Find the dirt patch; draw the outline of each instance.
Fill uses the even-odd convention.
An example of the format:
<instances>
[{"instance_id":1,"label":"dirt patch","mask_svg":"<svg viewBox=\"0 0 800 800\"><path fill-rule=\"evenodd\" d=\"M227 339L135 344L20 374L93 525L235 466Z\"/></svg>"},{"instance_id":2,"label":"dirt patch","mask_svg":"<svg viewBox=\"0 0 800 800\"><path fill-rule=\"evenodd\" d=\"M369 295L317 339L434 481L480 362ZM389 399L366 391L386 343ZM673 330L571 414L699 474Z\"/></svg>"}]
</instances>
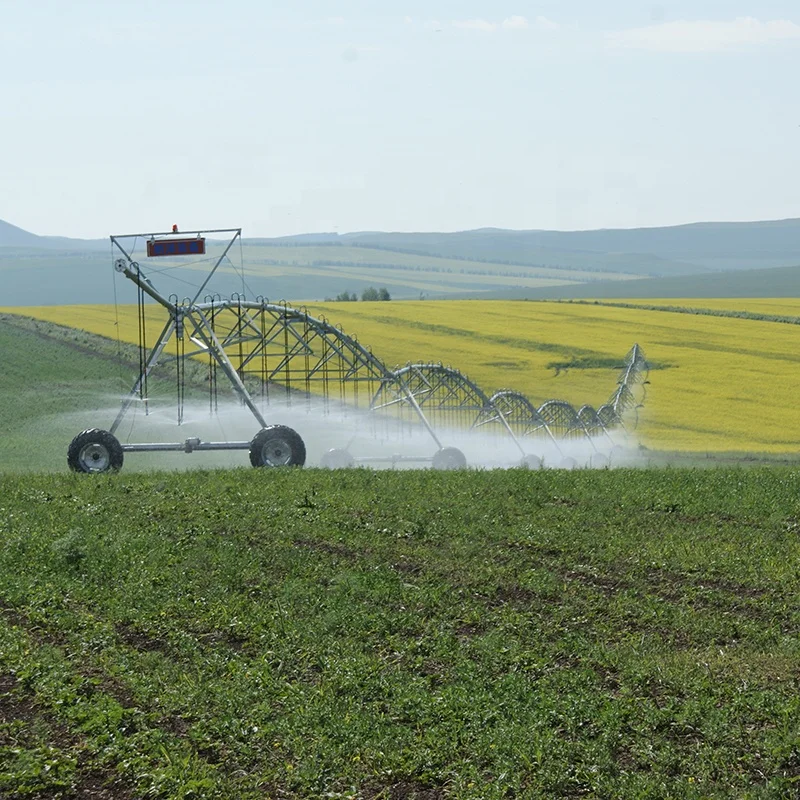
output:
<instances>
[{"instance_id":1,"label":"dirt patch","mask_svg":"<svg viewBox=\"0 0 800 800\"><path fill-rule=\"evenodd\" d=\"M229 630L215 631L205 633L198 634L198 640L205 645L216 646L224 646L238 653L244 653L252 648L253 644L248 637Z\"/></svg>"},{"instance_id":2,"label":"dirt patch","mask_svg":"<svg viewBox=\"0 0 800 800\"><path fill-rule=\"evenodd\" d=\"M153 636L130 625L124 624L117 624L115 629L120 640L125 644L141 652L158 652L165 655L169 655L171 649L168 642L164 640L153 637Z\"/></svg>"},{"instance_id":3,"label":"dirt patch","mask_svg":"<svg viewBox=\"0 0 800 800\"><path fill-rule=\"evenodd\" d=\"M32 619L23 611L6 604L0 601L0 613L12 622L14 626L24 629L27 635L34 641L40 644L48 644L58 648L66 645L68 640L65 634Z\"/></svg>"},{"instance_id":4,"label":"dirt patch","mask_svg":"<svg viewBox=\"0 0 800 800\"><path fill-rule=\"evenodd\" d=\"M18 685L16 679L10 675L0 673L0 722L11 722L15 720L30 721L37 715L32 701L28 698L14 694Z\"/></svg>"},{"instance_id":5,"label":"dirt patch","mask_svg":"<svg viewBox=\"0 0 800 800\"><path fill-rule=\"evenodd\" d=\"M539 605L544 598L534 590L517 585L499 586L490 599L490 605L495 606L505 605L524 606Z\"/></svg>"},{"instance_id":6,"label":"dirt patch","mask_svg":"<svg viewBox=\"0 0 800 800\"><path fill-rule=\"evenodd\" d=\"M130 689L115 678L109 676L101 670L90 666L86 668L80 673L85 677L96 682L96 689L116 700L123 708L137 708L138 705Z\"/></svg>"},{"instance_id":7,"label":"dirt patch","mask_svg":"<svg viewBox=\"0 0 800 800\"><path fill-rule=\"evenodd\" d=\"M41 720L48 733L48 744L61 750L70 752L77 760L76 780L70 790L57 789L40 791L35 796L41 800L58 797L63 800L132 800L135 796L134 792L121 781L117 773L112 770L99 770L86 764L85 742L81 738L70 733L57 722L47 715L43 714L33 699L20 691L19 683L12 675L0 673L0 721L4 723L19 721L26 723L26 729L31 730L36 720Z\"/></svg>"},{"instance_id":8,"label":"dirt patch","mask_svg":"<svg viewBox=\"0 0 800 800\"><path fill-rule=\"evenodd\" d=\"M565 570L559 574L565 580L571 581L572 580L577 581L584 585L599 591L608 597L621 590L630 588L630 584L625 580L618 576L612 576L602 575L586 570L575 569L571 570Z\"/></svg>"},{"instance_id":9,"label":"dirt patch","mask_svg":"<svg viewBox=\"0 0 800 800\"><path fill-rule=\"evenodd\" d=\"M594 662L591 666L599 678L602 686L611 696L616 697L620 696L621 685L619 679L619 673L615 668Z\"/></svg>"},{"instance_id":10,"label":"dirt patch","mask_svg":"<svg viewBox=\"0 0 800 800\"><path fill-rule=\"evenodd\" d=\"M681 524L689 526L695 526L702 523L714 525L718 527L726 525L733 525L744 528L762 528L761 522L740 517L723 512L710 512L695 514L686 513L680 504L675 503L652 504L644 510L649 514L667 517Z\"/></svg>"},{"instance_id":11,"label":"dirt patch","mask_svg":"<svg viewBox=\"0 0 800 800\"><path fill-rule=\"evenodd\" d=\"M698 575L686 575L661 569L650 569L645 577L646 585L649 592L669 602L676 603L685 603L694 607L732 613L754 621L772 624L778 623L783 629L790 629L792 622L786 612L778 612L774 610L784 604L778 591L740 584L721 578ZM753 603L757 600L764 600L765 604L757 605ZM708 590L708 594L701 593Z\"/></svg>"},{"instance_id":12,"label":"dirt patch","mask_svg":"<svg viewBox=\"0 0 800 800\"><path fill-rule=\"evenodd\" d=\"M364 554L342 544L304 538L297 538L293 540L293 545L297 547L340 557L352 561L358 560Z\"/></svg>"},{"instance_id":13,"label":"dirt patch","mask_svg":"<svg viewBox=\"0 0 800 800\"><path fill-rule=\"evenodd\" d=\"M565 497L554 496L549 500L543 502L542 506L559 507L576 507L580 504L577 500Z\"/></svg>"},{"instance_id":14,"label":"dirt patch","mask_svg":"<svg viewBox=\"0 0 800 800\"><path fill-rule=\"evenodd\" d=\"M504 547L515 551L530 552L548 559L554 559L563 557L564 553L561 549L554 547L543 545L533 541L511 541L504 543Z\"/></svg>"},{"instance_id":15,"label":"dirt patch","mask_svg":"<svg viewBox=\"0 0 800 800\"><path fill-rule=\"evenodd\" d=\"M455 629L455 634L462 639L468 639L482 634L486 629L485 625L477 623L464 623Z\"/></svg>"},{"instance_id":16,"label":"dirt patch","mask_svg":"<svg viewBox=\"0 0 800 800\"><path fill-rule=\"evenodd\" d=\"M763 598L771 593L767 590L762 588L746 586L718 578L706 578L698 577L693 583L696 587L712 589L726 592L734 595L740 598Z\"/></svg>"},{"instance_id":17,"label":"dirt patch","mask_svg":"<svg viewBox=\"0 0 800 800\"><path fill-rule=\"evenodd\" d=\"M402 574L415 576L419 574L424 570L421 566L415 563L404 560L391 564L392 569Z\"/></svg>"}]
</instances>

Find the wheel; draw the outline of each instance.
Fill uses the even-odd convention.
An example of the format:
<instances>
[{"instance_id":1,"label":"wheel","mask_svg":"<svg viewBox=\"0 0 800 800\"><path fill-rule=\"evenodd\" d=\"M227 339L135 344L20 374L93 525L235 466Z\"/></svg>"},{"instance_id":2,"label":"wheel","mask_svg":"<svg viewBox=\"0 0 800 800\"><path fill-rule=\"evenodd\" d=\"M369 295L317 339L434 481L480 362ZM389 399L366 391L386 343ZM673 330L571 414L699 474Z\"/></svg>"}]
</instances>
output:
<instances>
[{"instance_id":1,"label":"wheel","mask_svg":"<svg viewBox=\"0 0 800 800\"><path fill-rule=\"evenodd\" d=\"M577 468L578 462L574 458L570 457L564 457L559 463L558 467L561 469L572 470Z\"/></svg>"},{"instance_id":2,"label":"wheel","mask_svg":"<svg viewBox=\"0 0 800 800\"><path fill-rule=\"evenodd\" d=\"M542 459L535 455L531 454L527 454L520 460L520 467L530 469L541 469L543 465Z\"/></svg>"},{"instance_id":3,"label":"wheel","mask_svg":"<svg viewBox=\"0 0 800 800\"><path fill-rule=\"evenodd\" d=\"M108 431L94 428L86 430L76 436L69 445L67 457L67 462L70 469L76 472L87 473L100 473L120 470L123 464L124 456L122 447L116 437Z\"/></svg>"},{"instance_id":4,"label":"wheel","mask_svg":"<svg viewBox=\"0 0 800 800\"><path fill-rule=\"evenodd\" d=\"M304 442L297 432L287 426L279 425L271 425L260 430L251 441L249 450L250 462L255 467L301 466L305 463L306 453Z\"/></svg>"},{"instance_id":5,"label":"wheel","mask_svg":"<svg viewBox=\"0 0 800 800\"><path fill-rule=\"evenodd\" d=\"M595 453L591 458L591 467L597 469L601 469L609 467L610 463L609 458L605 455L601 453Z\"/></svg>"},{"instance_id":6,"label":"wheel","mask_svg":"<svg viewBox=\"0 0 800 800\"><path fill-rule=\"evenodd\" d=\"M335 448L324 453L321 459L321 467L329 469L340 469L349 468L354 465L354 458L347 450Z\"/></svg>"},{"instance_id":7,"label":"wheel","mask_svg":"<svg viewBox=\"0 0 800 800\"><path fill-rule=\"evenodd\" d=\"M440 450L433 456L432 463L433 469L442 470L453 470L466 468L467 464L466 458L462 452L458 449L453 447L445 447Z\"/></svg>"}]
</instances>

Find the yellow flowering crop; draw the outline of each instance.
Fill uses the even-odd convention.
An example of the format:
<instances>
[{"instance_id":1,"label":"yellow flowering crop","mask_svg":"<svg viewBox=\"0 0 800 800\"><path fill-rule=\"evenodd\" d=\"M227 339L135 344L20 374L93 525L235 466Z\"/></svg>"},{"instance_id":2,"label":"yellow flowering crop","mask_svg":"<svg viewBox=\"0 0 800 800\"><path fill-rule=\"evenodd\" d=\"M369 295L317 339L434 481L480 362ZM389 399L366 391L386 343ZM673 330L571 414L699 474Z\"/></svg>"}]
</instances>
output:
<instances>
[{"instance_id":1,"label":"yellow flowering crop","mask_svg":"<svg viewBox=\"0 0 800 800\"><path fill-rule=\"evenodd\" d=\"M411 362L444 362L465 372L489 394L500 388L514 388L527 394L537 405L550 398L565 399L577 406L587 402L599 407L616 387L617 370L613 368L637 341L653 365L644 408L640 412L639 438L650 448L690 451L722 451L797 452L800 448L800 413L796 407L800 384L800 327L791 324L576 303L465 300L459 301L372 302L314 304L309 310L315 317L323 315L368 346L390 367ZM136 344L139 330L134 306L65 306L3 309ZM800 300L719 300L639 301L646 304L739 310L800 317ZM147 306L148 341L152 342L165 322L164 311L156 306Z\"/></svg>"}]
</instances>

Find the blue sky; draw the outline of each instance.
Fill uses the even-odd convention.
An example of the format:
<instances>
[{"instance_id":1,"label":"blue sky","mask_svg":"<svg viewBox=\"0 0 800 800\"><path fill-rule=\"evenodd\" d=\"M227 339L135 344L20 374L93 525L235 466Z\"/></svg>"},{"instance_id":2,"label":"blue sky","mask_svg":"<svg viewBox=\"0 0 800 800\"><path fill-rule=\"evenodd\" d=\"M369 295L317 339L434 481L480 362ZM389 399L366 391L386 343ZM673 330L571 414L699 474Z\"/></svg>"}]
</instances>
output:
<instances>
[{"instance_id":1,"label":"blue sky","mask_svg":"<svg viewBox=\"0 0 800 800\"><path fill-rule=\"evenodd\" d=\"M745 0L674 2L559 0L525 1L290 2L149 0L105 2L37 0L0 0L0 218L38 233L92 237L168 227L242 226L246 236L266 236L325 230L455 230L479 227L580 229L674 224L693 221L800 217L800 3Z\"/></svg>"}]
</instances>

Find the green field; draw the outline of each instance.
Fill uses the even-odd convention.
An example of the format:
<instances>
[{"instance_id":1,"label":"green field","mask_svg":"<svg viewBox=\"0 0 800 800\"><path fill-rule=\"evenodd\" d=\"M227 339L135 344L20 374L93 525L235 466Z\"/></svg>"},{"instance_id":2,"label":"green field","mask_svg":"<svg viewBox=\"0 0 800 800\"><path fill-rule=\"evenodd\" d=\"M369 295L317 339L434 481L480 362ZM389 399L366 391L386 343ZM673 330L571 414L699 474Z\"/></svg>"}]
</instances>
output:
<instances>
[{"instance_id":1,"label":"green field","mask_svg":"<svg viewBox=\"0 0 800 800\"><path fill-rule=\"evenodd\" d=\"M85 476L66 473L66 447L76 432L97 422L106 426L137 371L138 352L127 343L10 314L0 319L0 798L12 800L175 798L346 798L372 800L531 798L790 798L800 789L800 492L798 466L707 469L433 471L299 470L152 471L220 463L198 454L133 457L120 475ZM795 326L764 321L715 318L706 313L685 317L695 325L763 331L771 343ZM590 319L634 314L654 315L687 332L682 314L574 306ZM169 371L153 377L154 399L175 391ZM765 303L758 314L789 315L793 306ZM203 369L189 375L189 395L203 392ZM651 394L669 385L662 369L653 371ZM588 389L584 370L570 369L571 379Z\"/></svg>"},{"instance_id":2,"label":"green field","mask_svg":"<svg viewBox=\"0 0 800 800\"><path fill-rule=\"evenodd\" d=\"M785 798L796 796L800 777L800 572L800 471L776 468L747 470L412 472L231 471L90 478L70 475L0 478L0 709L0 792L4 798L88 796L88 787L114 786L102 797L351 798Z\"/></svg>"}]
</instances>

